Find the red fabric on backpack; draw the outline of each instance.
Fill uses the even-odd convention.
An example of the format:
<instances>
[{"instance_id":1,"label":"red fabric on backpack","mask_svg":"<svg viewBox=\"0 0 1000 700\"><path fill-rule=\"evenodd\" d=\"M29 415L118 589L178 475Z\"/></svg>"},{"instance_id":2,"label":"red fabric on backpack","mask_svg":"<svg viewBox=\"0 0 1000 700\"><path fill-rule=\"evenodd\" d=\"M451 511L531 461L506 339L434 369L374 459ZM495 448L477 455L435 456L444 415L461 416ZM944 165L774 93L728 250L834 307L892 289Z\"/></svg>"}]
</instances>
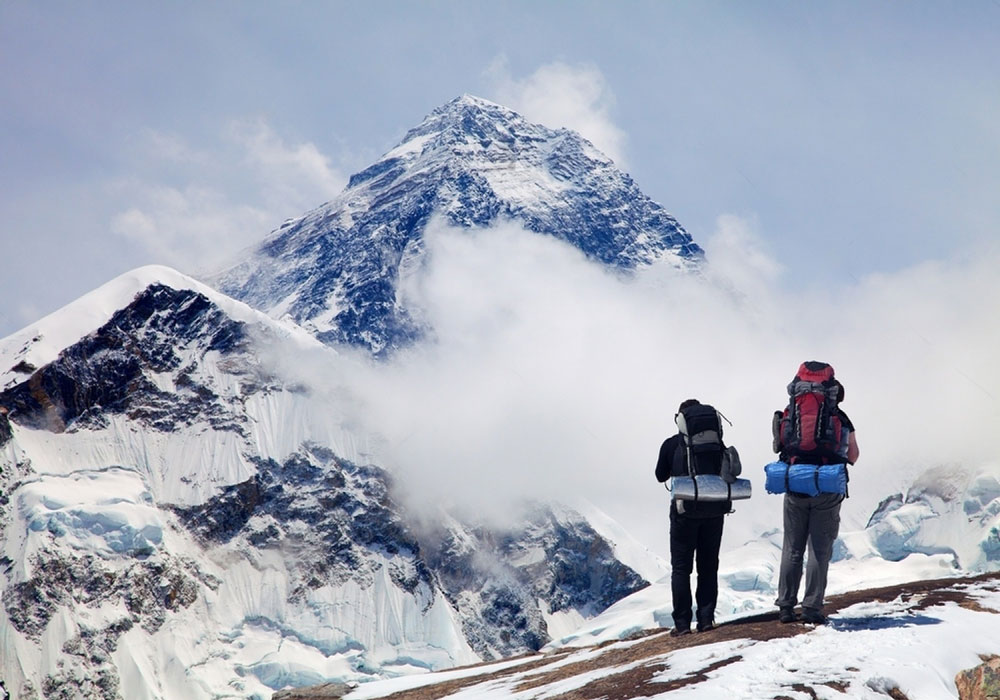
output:
<instances>
[{"instance_id":1,"label":"red fabric on backpack","mask_svg":"<svg viewBox=\"0 0 1000 700\"><path fill-rule=\"evenodd\" d=\"M835 380L833 367L825 363L804 361L788 387L789 403L781 417L779 438L780 450L789 463L804 463L827 464L843 462L846 457L847 433L837 410L839 383Z\"/></svg>"}]
</instances>

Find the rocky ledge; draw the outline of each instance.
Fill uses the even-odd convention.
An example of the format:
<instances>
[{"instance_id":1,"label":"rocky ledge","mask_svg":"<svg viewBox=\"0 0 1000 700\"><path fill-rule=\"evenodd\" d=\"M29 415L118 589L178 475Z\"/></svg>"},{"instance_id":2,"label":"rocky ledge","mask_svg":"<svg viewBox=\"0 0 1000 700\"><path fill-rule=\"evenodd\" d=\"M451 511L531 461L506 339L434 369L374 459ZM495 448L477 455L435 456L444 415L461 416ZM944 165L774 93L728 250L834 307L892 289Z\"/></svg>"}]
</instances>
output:
<instances>
[{"instance_id":1,"label":"rocky ledge","mask_svg":"<svg viewBox=\"0 0 1000 700\"><path fill-rule=\"evenodd\" d=\"M780 624L776 611L739 618L720 625L708 632L672 638L661 629L644 630L623 641L601 644L589 649L564 649L545 654L531 654L499 665L494 662L480 665L480 671L386 695L393 700L427 700L454 697L475 697L475 688L506 689L513 695L535 690L538 697L552 697L567 700L628 700L660 694L705 683L727 666L742 662L750 646L812 633L817 628L806 624ZM986 615L1000 615L1000 610L982 606L981 593L1000 591L1000 571L968 578L919 581L831 596L824 611L832 616L859 604L871 609L876 605L892 603L895 615L910 616L918 624L931 624L935 609L951 604ZM996 698L1000 675L1000 656L988 655L980 666L957 674L958 700L989 700ZM820 697L814 685L831 688L850 698L855 683L867 684L857 668L847 667L836 677L824 678L818 669L800 680L782 685L788 692ZM739 648L706 656L706 665L668 679L672 652L737 640L746 641ZM278 691L272 700L333 700L349 696L349 686L333 685ZM831 620L831 631L884 630L890 618L874 614L839 624ZM901 688L882 678L886 695L897 700L911 700ZM572 685L571 693L560 693L568 679L590 676L591 680Z\"/></svg>"}]
</instances>

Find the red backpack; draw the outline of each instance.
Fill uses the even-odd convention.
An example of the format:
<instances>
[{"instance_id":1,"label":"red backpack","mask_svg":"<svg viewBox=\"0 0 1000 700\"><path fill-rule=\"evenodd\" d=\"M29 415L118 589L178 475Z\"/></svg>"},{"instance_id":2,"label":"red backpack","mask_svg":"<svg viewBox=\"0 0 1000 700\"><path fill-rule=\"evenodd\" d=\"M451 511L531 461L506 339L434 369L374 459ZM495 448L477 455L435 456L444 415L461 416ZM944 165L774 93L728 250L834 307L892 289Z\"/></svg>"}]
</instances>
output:
<instances>
[{"instance_id":1,"label":"red backpack","mask_svg":"<svg viewBox=\"0 0 1000 700\"><path fill-rule=\"evenodd\" d=\"M783 412L775 412L773 427L775 451L781 453L782 460L789 463L832 464L846 462L848 434L837 409L838 400L841 386L834 376L834 369L827 363L811 361L802 363L792 382L788 385L789 403Z\"/></svg>"}]
</instances>

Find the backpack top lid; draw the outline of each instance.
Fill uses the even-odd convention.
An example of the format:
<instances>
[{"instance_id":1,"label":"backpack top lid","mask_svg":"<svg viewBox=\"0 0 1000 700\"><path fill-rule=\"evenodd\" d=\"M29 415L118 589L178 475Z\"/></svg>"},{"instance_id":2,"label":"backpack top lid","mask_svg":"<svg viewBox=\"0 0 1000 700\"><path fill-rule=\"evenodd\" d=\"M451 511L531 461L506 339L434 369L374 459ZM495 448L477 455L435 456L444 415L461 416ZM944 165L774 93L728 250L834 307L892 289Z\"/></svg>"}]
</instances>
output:
<instances>
[{"instance_id":1,"label":"backpack top lid","mask_svg":"<svg viewBox=\"0 0 1000 700\"><path fill-rule=\"evenodd\" d=\"M827 363L811 361L802 363L797 374L788 386L789 404L779 419L772 424L775 449L783 455L782 459L792 463L815 459L817 464L825 464L846 454L847 435L836 406L843 395L843 387L835 377L833 368Z\"/></svg>"},{"instance_id":2,"label":"backpack top lid","mask_svg":"<svg viewBox=\"0 0 1000 700\"><path fill-rule=\"evenodd\" d=\"M806 361L801 364L795 377L794 381L802 381L818 383L826 382L834 378L834 370L832 366L827 363L816 361Z\"/></svg>"},{"instance_id":3,"label":"backpack top lid","mask_svg":"<svg viewBox=\"0 0 1000 700\"><path fill-rule=\"evenodd\" d=\"M685 442L690 445L719 444L722 438L722 427L718 412L712 406L705 404L697 404L685 408L679 411L675 417L679 432L685 438Z\"/></svg>"},{"instance_id":4,"label":"backpack top lid","mask_svg":"<svg viewBox=\"0 0 1000 700\"><path fill-rule=\"evenodd\" d=\"M819 393L828 394L831 400L836 401L840 384L834 377L834 369L829 364L816 361L808 361L801 364L797 373L787 387L788 395L793 398L807 393Z\"/></svg>"}]
</instances>

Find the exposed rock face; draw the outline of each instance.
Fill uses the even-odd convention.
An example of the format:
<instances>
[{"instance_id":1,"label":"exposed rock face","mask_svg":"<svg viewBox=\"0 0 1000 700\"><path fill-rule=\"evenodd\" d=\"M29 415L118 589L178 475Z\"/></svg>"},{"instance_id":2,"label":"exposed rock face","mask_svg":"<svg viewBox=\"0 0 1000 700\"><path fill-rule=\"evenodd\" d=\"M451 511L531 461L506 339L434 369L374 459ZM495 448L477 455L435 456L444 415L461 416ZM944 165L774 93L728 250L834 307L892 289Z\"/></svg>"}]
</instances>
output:
<instances>
[{"instance_id":1,"label":"exposed rock face","mask_svg":"<svg viewBox=\"0 0 1000 700\"><path fill-rule=\"evenodd\" d=\"M37 641L53 616L61 609L73 610L80 618L76 634L63 644L59 671L44 677L41 689L43 698L96 698L116 700L122 697L118 671L111 656L116 649L121 636L137 625L150 634L157 631L171 612L191 605L198 598L199 576L190 563L185 565L168 556L161 556L120 566L89 555L81 556L54 553L38 557L32 564L34 575L28 580L13 586L3 592L2 601L9 620L15 629L28 639ZM82 621L100 609L115 609L121 613L95 627ZM97 619L108 616L93 615Z\"/></svg>"},{"instance_id":2,"label":"exposed rock face","mask_svg":"<svg viewBox=\"0 0 1000 700\"><path fill-rule=\"evenodd\" d=\"M649 585L637 573L616 559L609 544L581 517L572 511L537 504L528 508L519 520L523 525L505 530L463 526L454 521L449 529L432 531L425 539L428 566L434 571L447 598L463 615L463 629L470 644L483 658L490 659L539 649L549 638L543 612L537 602L542 601L550 614L574 609L590 616L628 595Z\"/></svg>"},{"instance_id":3,"label":"exposed rock face","mask_svg":"<svg viewBox=\"0 0 1000 700\"><path fill-rule=\"evenodd\" d=\"M0 410L0 447L2 447L12 438L12 433L8 416L7 410L5 407Z\"/></svg>"},{"instance_id":4,"label":"exposed rock face","mask_svg":"<svg viewBox=\"0 0 1000 700\"><path fill-rule=\"evenodd\" d=\"M976 667L957 674L955 681L960 700L1000 700L1000 655L981 656L983 663Z\"/></svg>"},{"instance_id":5,"label":"exposed rock face","mask_svg":"<svg viewBox=\"0 0 1000 700\"><path fill-rule=\"evenodd\" d=\"M248 343L244 324L229 318L200 293L153 284L113 316L105 325L62 352L57 360L34 372L29 379L0 394L0 403L8 408L15 423L28 427L62 432L70 426L103 428L108 414L124 414L151 429L166 432L206 417L216 429L240 429L231 412L222 406L212 388L198 376L199 364L211 351L223 356L246 352ZM169 374L172 387L167 389L157 377Z\"/></svg>"},{"instance_id":6,"label":"exposed rock face","mask_svg":"<svg viewBox=\"0 0 1000 700\"><path fill-rule=\"evenodd\" d=\"M169 612L190 605L197 595L196 577L182 565L169 559L138 561L118 571L92 556L77 557L48 555L38 557L33 564L34 577L4 591L2 599L10 621L17 630L30 639L37 639L58 607L62 605L83 606L97 606L110 602L123 604L129 615L111 629L116 636L138 624L151 633L158 629Z\"/></svg>"},{"instance_id":7,"label":"exposed rock face","mask_svg":"<svg viewBox=\"0 0 1000 700\"><path fill-rule=\"evenodd\" d=\"M301 598L307 590L353 580L365 588L373 584L375 572L389 558L392 582L412 594L421 586L429 596L433 580L420 555L420 547L403 519L401 509L390 495L392 480L382 468L354 465L319 446L311 445L282 464L262 461L260 473L250 480L227 488L217 497L198 507L176 509L183 522L208 544L234 542L235 546L303 552L302 567L293 571L292 598Z\"/></svg>"},{"instance_id":8,"label":"exposed rock face","mask_svg":"<svg viewBox=\"0 0 1000 700\"><path fill-rule=\"evenodd\" d=\"M681 265L698 262L704 254L672 216L638 189L637 185L585 139L566 129L553 130L530 122L511 110L475 97L463 96L435 110L376 163L351 177L346 190L334 200L276 229L251 258L221 274L216 281L221 291L274 315L288 315L325 342L355 344L379 355L412 341L421 331L400 298L400 280L407 270L418 268L423 255L425 229L435 213L455 227L483 227L508 219L528 229L567 241L592 259L625 271L667 256Z\"/></svg>"},{"instance_id":9,"label":"exposed rock face","mask_svg":"<svg viewBox=\"0 0 1000 700\"><path fill-rule=\"evenodd\" d=\"M394 481L387 472L376 467L355 465L314 444L281 464L261 464L260 473L251 480L225 489L221 495L198 507L176 510L183 522L207 543L232 543L233 547L304 553L302 565L292 570L291 598L301 600L316 588L353 581L364 587L372 585L379 570L386 565L393 585L427 602L442 593L460 615L462 629L468 643L482 658L495 658L539 649L549 638L540 600L550 613L571 610L593 615L649 583L615 558L610 545L594 531L584 519L571 511L536 505L525 514L522 525L505 531L463 524L442 514L448 528L412 527L406 509L393 497Z\"/></svg>"}]
</instances>

